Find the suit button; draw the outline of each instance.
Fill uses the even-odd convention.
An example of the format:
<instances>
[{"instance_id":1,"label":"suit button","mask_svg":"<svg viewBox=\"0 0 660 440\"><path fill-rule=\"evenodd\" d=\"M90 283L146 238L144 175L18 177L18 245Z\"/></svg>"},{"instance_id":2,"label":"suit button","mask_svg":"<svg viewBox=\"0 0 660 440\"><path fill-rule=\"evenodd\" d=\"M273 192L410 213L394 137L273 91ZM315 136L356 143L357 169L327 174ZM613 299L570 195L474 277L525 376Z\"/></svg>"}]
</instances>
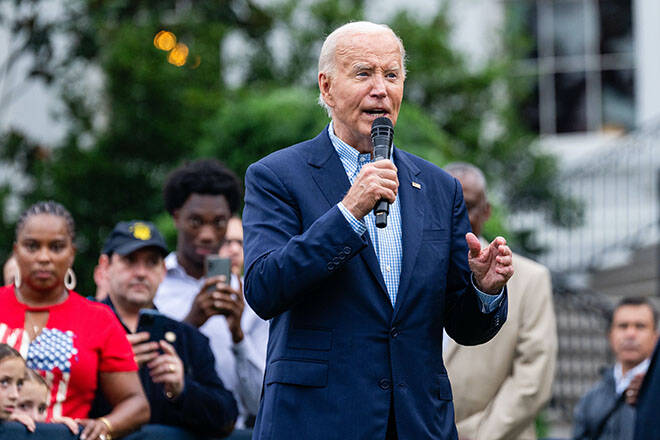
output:
<instances>
[{"instance_id":1,"label":"suit button","mask_svg":"<svg viewBox=\"0 0 660 440\"><path fill-rule=\"evenodd\" d=\"M391 386L391 381L387 379L383 378L384 379L380 379L378 384L381 389L385 390L389 390Z\"/></svg>"},{"instance_id":2,"label":"suit button","mask_svg":"<svg viewBox=\"0 0 660 440\"><path fill-rule=\"evenodd\" d=\"M352 250L350 247L346 246L345 248L344 246L343 253L346 255L350 255Z\"/></svg>"},{"instance_id":3,"label":"suit button","mask_svg":"<svg viewBox=\"0 0 660 440\"><path fill-rule=\"evenodd\" d=\"M338 257L334 257L332 261L333 264L338 265L341 261Z\"/></svg>"},{"instance_id":4,"label":"suit button","mask_svg":"<svg viewBox=\"0 0 660 440\"><path fill-rule=\"evenodd\" d=\"M331 262L327 264L327 268L329 271L333 271L335 268L335 264L334 264Z\"/></svg>"},{"instance_id":5,"label":"suit button","mask_svg":"<svg viewBox=\"0 0 660 440\"><path fill-rule=\"evenodd\" d=\"M397 337L399 334L399 330L395 327L393 327L390 332L392 338L397 338Z\"/></svg>"}]
</instances>

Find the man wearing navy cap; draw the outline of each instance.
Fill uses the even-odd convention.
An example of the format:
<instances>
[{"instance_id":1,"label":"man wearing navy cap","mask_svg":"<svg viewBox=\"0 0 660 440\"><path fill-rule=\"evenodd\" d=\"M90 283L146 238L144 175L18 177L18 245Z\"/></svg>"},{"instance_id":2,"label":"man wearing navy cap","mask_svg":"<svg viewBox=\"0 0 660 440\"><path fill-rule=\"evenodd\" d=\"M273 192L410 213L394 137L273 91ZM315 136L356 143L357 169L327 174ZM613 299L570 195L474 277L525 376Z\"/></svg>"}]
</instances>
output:
<instances>
[{"instance_id":1,"label":"man wearing navy cap","mask_svg":"<svg viewBox=\"0 0 660 440\"><path fill-rule=\"evenodd\" d=\"M104 275L109 295L103 302L110 306L123 324L132 345L141 380L152 410L150 423L178 426L200 435L216 437L226 436L232 431L237 415L236 402L231 393L223 385L214 368L215 361L206 337L195 328L187 324L165 317L154 310L153 299L166 271L164 259L168 252L166 244L159 232L152 223L144 221L130 221L117 224L106 241L99 259L99 265ZM100 400L94 411L103 413L106 404Z\"/></svg>"}]
</instances>

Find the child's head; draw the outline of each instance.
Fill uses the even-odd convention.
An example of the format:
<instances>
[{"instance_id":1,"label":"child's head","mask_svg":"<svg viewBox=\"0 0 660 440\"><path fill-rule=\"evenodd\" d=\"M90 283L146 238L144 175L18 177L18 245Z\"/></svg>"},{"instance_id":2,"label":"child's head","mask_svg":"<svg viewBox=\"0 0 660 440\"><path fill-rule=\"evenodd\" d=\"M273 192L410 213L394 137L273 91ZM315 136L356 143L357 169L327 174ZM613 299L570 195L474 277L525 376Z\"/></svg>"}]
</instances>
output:
<instances>
[{"instance_id":1,"label":"child's head","mask_svg":"<svg viewBox=\"0 0 660 440\"><path fill-rule=\"evenodd\" d=\"M0 420L7 420L16 409L19 397L19 392L22 386L26 373L26 365L24 360L18 352L7 344L0 344Z\"/></svg>"},{"instance_id":2,"label":"child's head","mask_svg":"<svg viewBox=\"0 0 660 440\"><path fill-rule=\"evenodd\" d=\"M15 413L22 413L27 415L36 422L46 422L49 394L49 386L46 379L31 369L27 369L27 373L21 389L20 389L18 402Z\"/></svg>"}]
</instances>

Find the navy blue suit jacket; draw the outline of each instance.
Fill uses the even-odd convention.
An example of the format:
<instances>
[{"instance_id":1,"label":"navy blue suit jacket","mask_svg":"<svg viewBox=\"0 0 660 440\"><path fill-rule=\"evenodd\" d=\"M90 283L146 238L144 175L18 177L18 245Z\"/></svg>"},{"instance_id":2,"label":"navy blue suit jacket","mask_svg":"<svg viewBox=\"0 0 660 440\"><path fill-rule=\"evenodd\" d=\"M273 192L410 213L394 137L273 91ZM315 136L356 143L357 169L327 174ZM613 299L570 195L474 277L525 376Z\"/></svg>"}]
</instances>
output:
<instances>
[{"instance_id":1,"label":"navy blue suit jacket","mask_svg":"<svg viewBox=\"0 0 660 440\"><path fill-rule=\"evenodd\" d=\"M658 343L655 349L648 369L639 392L637 403L635 431L634 440L660 440L660 343Z\"/></svg>"},{"instance_id":2,"label":"navy blue suit jacket","mask_svg":"<svg viewBox=\"0 0 660 440\"><path fill-rule=\"evenodd\" d=\"M249 167L246 176L244 223L246 267L245 292L249 304L263 319L271 319L264 389L254 434L254 439L384 439L391 403L393 405L399 439L456 439L451 389L442 358L442 329L461 344L480 344L493 337L506 319L506 300L493 313L484 314L469 280L465 235L470 228L459 183L435 165L395 148L394 158L398 171L403 237L402 269L396 305L392 307L368 232L358 237L336 206L350 188L347 176L325 130L313 139L276 152Z\"/></svg>"}]
</instances>

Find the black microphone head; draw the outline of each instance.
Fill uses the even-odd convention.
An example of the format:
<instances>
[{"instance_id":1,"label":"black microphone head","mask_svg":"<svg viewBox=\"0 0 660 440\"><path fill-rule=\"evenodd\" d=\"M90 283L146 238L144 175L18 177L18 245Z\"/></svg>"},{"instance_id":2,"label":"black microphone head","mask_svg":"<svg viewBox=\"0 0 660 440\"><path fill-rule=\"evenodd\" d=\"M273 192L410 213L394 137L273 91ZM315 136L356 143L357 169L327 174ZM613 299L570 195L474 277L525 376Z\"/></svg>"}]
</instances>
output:
<instances>
[{"instance_id":1,"label":"black microphone head","mask_svg":"<svg viewBox=\"0 0 660 440\"><path fill-rule=\"evenodd\" d=\"M374 150L374 160L388 159L390 156L390 148L392 144L393 136L393 126L391 120L385 117L379 117L373 121L371 131L371 137Z\"/></svg>"},{"instance_id":2,"label":"black microphone head","mask_svg":"<svg viewBox=\"0 0 660 440\"><path fill-rule=\"evenodd\" d=\"M393 125L390 119L386 117L378 117L372 122L371 135L372 139L378 135L388 134L389 131L393 131Z\"/></svg>"}]
</instances>

